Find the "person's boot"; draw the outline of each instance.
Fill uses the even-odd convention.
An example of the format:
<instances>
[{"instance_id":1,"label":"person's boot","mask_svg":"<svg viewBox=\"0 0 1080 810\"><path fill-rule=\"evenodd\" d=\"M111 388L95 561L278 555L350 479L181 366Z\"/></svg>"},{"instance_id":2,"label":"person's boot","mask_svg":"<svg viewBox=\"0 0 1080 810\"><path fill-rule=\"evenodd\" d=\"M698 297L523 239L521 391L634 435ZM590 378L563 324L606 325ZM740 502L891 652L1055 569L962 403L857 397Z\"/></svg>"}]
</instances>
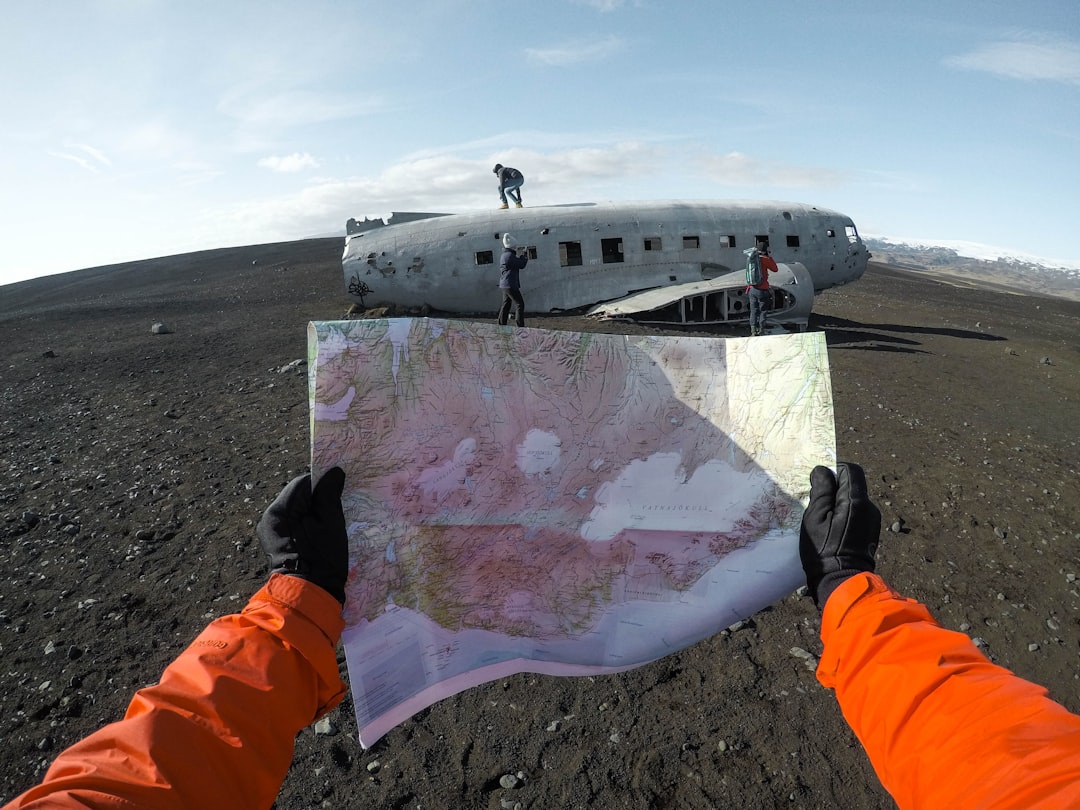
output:
<instances>
[{"instance_id":1,"label":"person's boot","mask_svg":"<svg viewBox=\"0 0 1080 810\"><path fill-rule=\"evenodd\" d=\"M515 207L520 209L521 207L522 209L523 205L521 202L519 202L515 204Z\"/></svg>"},{"instance_id":2,"label":"person's boot","mask_svg":"<svg viewBox=\"0 0 1080 810\"><path fill-rule=\"evenodd\" d=\"M503 203L500 207L500 210L504 209L508 209L509 207L507 203Z\"/></svg>"}]
</instances>

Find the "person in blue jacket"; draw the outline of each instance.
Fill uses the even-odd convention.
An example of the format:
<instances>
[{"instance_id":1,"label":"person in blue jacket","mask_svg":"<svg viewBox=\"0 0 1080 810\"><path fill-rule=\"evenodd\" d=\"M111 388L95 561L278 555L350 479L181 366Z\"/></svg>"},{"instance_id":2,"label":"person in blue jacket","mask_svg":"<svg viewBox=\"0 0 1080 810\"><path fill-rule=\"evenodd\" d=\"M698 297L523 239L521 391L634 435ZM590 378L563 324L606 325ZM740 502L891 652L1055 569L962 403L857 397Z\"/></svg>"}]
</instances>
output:
<instances>
[{"instance_id":1,"label":"person in blue jacket","mask_svg":"<svg viewBox=\"0 0 1080 810\"><path fill-rule=\"evenodd\" d=\"M500 263L500 280L499 285L502 295L502 302L498 315L498 324L507 326L511 307L515 307L515 322L518 327L524 327L524 301L520 289L519 271L527 266L528 258L524 249L518 249L516 240L508 233L503 236L503 244L504 248Z\"/></svg>"}]
</instances>

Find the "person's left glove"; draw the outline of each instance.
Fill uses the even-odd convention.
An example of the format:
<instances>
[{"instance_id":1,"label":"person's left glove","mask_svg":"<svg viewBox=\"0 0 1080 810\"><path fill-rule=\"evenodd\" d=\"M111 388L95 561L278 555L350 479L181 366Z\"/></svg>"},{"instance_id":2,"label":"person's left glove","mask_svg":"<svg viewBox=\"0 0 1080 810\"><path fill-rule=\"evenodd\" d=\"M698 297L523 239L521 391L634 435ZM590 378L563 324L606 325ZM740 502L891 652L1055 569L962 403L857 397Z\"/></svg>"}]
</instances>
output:
<instances>
[{"instance_id":1,"label":"person's left glove","mask_svg":"<svg viewBox=\"0 0 1080 810\"><path fill-rule=\"evenodd\" d=\"M298 576L323 588L344 605L345 599L344 588L348 570L348 553L346 527L341 500L345 478L344 470L334 466L322 476L312 489L310 474L301 475L290 482L264 512L256 530L261 546L269 557L271 572Z\"/></svg>"}]
</instances>

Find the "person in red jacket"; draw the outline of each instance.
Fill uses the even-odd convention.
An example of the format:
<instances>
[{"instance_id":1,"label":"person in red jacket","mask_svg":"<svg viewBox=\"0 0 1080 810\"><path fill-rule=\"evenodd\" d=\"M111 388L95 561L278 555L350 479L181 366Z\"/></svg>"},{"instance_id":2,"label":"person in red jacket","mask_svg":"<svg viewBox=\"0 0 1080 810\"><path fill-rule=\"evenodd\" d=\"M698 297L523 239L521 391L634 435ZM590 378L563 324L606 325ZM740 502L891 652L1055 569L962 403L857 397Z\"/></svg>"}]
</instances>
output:
<instances>
[{"instance_id":1,"label":"person in red jacket","mask_svg":"<svg viewBox=\"0 0 1080 810\"><path fill-rule=\"evenodd\" d=\"M13 801L6 808L269 808L289 768L296 732L337 705L344 693L334 651L342 629L341 611L347 567L347 541L341 502L344 474L334 467L312 487L309 475L292 480L264 513L256 532L271 561L272 577L239 614L215 620L164 672L159 684L137 692L123 720L104 727L60 754L39 784ZM817 673L822 685L834 689L845 718L862 743L882 783L901 808L1080 808L1080 719L1047 697L1046 690L988 662L967 636L940 628L923 606L894 592L874 572L881 515L868 496L863 470L854 464L839 464L836 473L820 465L811 472L811 492L800 535L800 553L811 597L823 610L821 631L824 647Z\"/></svg>"},{"instance_id":2,"label":"person in red jacket","mask_svg":"<svg viewBox=\"0 0 1080 810\"><path fill-rule=\"evenodd\" d=\"M1045 689L991 663L966 635L941 628L922 604L899 595L874 573L881 515L868 496L864 472L855 464L839 464L836 474L820 465L811 472L811 492L800 533L800 553L809 592L822 611L821 634L824 647L817 671L818 681L834 691L844 717L864 747L881 782L901 808L1080 808L1080 718L1049 698Z\"/></svg>"},{"instance_id":3,"label":"person in red jacket","mask_svg":"<svg viewBox=\"0 0 1080 810\"><path fill-rule=\"evenodd\" d=\"M769 274L778 272L778 267L775 261L770 255L768 245L760 241L749 253L756 253L761 268L761 280L759 284L747 286L746 291L749 300L751 336L765 335L765 326L767 315L772 307L772 295L770 291Z\"/></svg>"}]
</instances>

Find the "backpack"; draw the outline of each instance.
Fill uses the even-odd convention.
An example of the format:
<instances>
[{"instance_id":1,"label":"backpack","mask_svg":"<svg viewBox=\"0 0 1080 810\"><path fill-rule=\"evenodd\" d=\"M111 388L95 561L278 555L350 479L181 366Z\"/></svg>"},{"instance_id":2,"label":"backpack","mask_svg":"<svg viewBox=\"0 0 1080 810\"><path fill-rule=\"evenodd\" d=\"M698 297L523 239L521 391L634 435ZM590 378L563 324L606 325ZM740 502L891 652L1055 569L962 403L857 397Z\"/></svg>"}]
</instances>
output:
<instances>
[{"instance_id":1,"label":"backpack","mask_svg":"<svg viewBox=\"0 0 1080 810\"><path fill-rule=\"evenodd\" d=\"M745 273L745 280L748 286L759 286L763 281L763 274L760 259L760 254L757 249L747 251L748 258Z\"/></svg>"}]
</instances>

